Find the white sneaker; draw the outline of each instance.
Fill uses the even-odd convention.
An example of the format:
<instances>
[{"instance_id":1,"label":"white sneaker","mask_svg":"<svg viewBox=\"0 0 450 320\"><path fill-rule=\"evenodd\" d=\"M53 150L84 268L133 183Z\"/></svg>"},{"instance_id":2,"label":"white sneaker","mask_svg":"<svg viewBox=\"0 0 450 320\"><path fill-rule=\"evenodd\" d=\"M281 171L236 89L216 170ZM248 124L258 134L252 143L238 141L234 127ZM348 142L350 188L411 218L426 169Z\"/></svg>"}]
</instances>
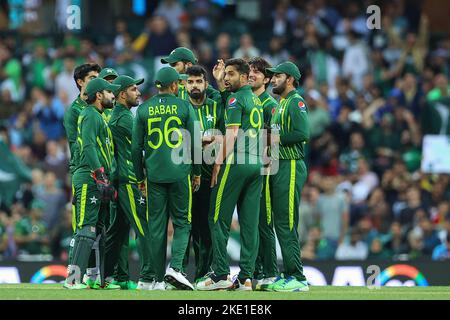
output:
<instances>
[{"instance_id":1,"label":"white sneaker","mask_svg":"<svg viewBox=\"0 0 450 320\"><path fill-rule=\"evenodd\" d=\"M155 282L154 286L153 286L152 290L157 290L164 291L166 290L165 286L165 282L163 281L161 282Z\"/></svg>"},{"instance_id":2,"label":"white sneaker","mask_svg":"<svg viewBox=\"0 0 450 320\"><path fill-rule=\"evenodd\" d=\"M273 284L276 280L278 278L274 277L268 277L270 278L265 278L257 281L256 287L255 290L258 291L272 291L269 289L269 285Z\"/></svg>"},{"instance_id":3,"label":"white sneaker","mask_svg":"<svg viewBox=\"0 0 450 320\"><path fill-rule=\"evenodd\" d=\"M153 290L153 289L155 282L156 281L148 282L139 281L137 285L137 286L136 290Z\"/></svg>"},{"instance_id":4,"label":"white sneaker","mask_svg":"<svg viewBox=\"0 0 450 320\"><path fill-rule=\"evenodd\" d=\"M165 282L166 282L172 285L176 288L180 290L194 290L193 286L186 278L182 273L172 268L168 268L168 269L165 276L164 277Z\"/></svg>"},{"instance_id":5,"label":"white sneaker","mask_svg":"<svg viewBox=\"0 0 450 320\"><path fill-rule=\"evenodd\" d=\"M210 276L207 276L203 279L199 281L196 285L197 290L204 291L219 290L223 290L232 289L233 287L233 282L231 279L230 275L228 275L226 280L220 280L216 282L210 277L213 275L208 275Z\"/></svg>"},{"instance_id":6,"label":"white sneaker","mask_svg":"<svg viewBox=\"0 0 450 320\"><path fill-rule=\"evenodd\" d=\"M233 286L234 290L239 291L253 291L252 287L252 283L251 279L246 279L244 283L241 283L237 277L233 284Z\"/></svg>"}]
</instances>

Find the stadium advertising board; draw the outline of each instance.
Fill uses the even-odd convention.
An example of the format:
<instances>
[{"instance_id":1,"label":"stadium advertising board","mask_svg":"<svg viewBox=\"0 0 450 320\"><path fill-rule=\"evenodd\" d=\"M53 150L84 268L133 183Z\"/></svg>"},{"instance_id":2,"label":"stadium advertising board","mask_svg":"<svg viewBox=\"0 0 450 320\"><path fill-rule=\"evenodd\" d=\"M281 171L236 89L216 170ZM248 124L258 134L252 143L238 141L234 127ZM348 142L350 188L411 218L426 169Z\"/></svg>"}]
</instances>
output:
<instances>
[{"instance_id":1,"label":"stadium advertising board","mask_svg":"<svg viewBox=\"0 0 450 320\"><path fill-rule=\"evenodd\" d=\"M322 286L326 285L341 286L365 286L371 284L385 286L443 286L450 285L450 262L404 262L356 261L339 262L335 261L307 263L304 268L306 277L312 286ZM59 262L6 262L0 262L0 283L49 283L62 282L66 274L66 266ZM130 261L131 278L137 278L138 262ZM231 270L235 272L239 268L235 265Z\"/></svg>"}]
</instances>

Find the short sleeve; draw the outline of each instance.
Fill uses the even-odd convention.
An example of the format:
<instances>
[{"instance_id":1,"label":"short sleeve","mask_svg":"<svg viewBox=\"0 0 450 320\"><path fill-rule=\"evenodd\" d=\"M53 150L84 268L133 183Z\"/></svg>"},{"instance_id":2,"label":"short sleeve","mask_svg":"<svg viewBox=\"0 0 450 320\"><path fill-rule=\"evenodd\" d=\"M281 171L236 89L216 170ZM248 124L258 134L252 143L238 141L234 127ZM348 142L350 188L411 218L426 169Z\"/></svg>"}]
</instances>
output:
<instances>
[{"instance_id":1,"label":"short sleeve","mask_svg":"<svg viewBox=\"0 0 450 320\"><path fill-rule=\"evenodd\" d=\"M241 103L235 95L232 95L227 99L226 104L225 113L226 111L225 123L226 127L236 125L240 126L241 125L242 117L242 107Z\"/></svg>"}]
</instances>

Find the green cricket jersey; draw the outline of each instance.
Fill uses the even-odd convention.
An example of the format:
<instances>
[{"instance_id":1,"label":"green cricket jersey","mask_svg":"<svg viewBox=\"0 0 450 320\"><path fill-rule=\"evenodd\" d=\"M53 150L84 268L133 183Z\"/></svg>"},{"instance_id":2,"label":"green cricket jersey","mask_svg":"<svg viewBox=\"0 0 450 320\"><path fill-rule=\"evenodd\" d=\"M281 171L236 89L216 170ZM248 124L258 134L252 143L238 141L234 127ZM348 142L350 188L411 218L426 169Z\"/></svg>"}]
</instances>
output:
<instances>
[{"instance_id":1,"label":"green cricket jersey","mask_svg":"<svg viewBox=\"0 0 450 320\"><path fill-rule=\"evenodd\" d=\"M207 98L209 98L215 101L221 101L222 98L220 92L210 85L209 84L206 90L206 94ZM183 84L179 83L178 86L178 97L184 100L189 101L189 96L186 88Z\"/></svg>"},{"instance_id":2,"label":"green cricket jersey","mask_svg":"<svg viewBox=\"0 0 450 320\"><path fill-rule=\"evenodd\" d=\"M191 103L194 109L194 113L198 122L199 122L202 135L214 134L213 129L218 129L223 135L224 131L224 114L223 107L222 103L206 98L202 106L196 106ZM203 161L202 166L202 178L210 179L212 174L213 164L208 164Z\"/></svg>"},{"instance_id":3,"label":"green cricket jersey","mask_svg":"<svg viewBox=\"0 0 450 320\"><path fill-rule=\"evenodd\" d=\"M65 129L70 151L71 157L69 165L69 173L73 174L78 164L79 158L79 147L77 141L77 134L78 118L81 112L88 104L79 96L71 105L64 115L63 124Z\"/></svg>"},{"instance_id":4,"label":"green cricket jersey","mask_svg":"<svg viewBox=\"0 0 450 320\"><path fill-rule=\"evenodd\" d=\"M114 108L110 109L104 109L104 110L102 114L103 117L107 123L109 123L113 112Z\"/></svg>"},{"instance_id":5,"label":"green cricket jersey","mask_svg":"<svg viewBox=\"0 0 450 320\"><path fill-rule=\"evenodd\" d=\"M243 153L255 155L260 155L262 150L259 150L259 132L263 125L263 111L261 101L252 91L250 85L245 85L227 98L225 118L225 126L239 125L241 130L238 135L234 150L235 154L239 153Z\"/></svg>"},{"instance_id":6,"label":"green cricket jersey","mask_svg":"<svg viewBox=\"0 0 450 320\"><path fill-rule=\"evenodd\" d=\"M95 106L89 104L81 113L78 119L78 138L77 136L80 152L80 159L77 171L80 175L78 176L90 176L91 172L103 166L106 174L110 176L114 152L113 139L111 131L101 113Z\"/></svg>"},{"instance_id":7,"label":"green cricket jersey","mask_svg":"<svg viewBox=\"0 0 450 320\"><path fill-rule=\"evenodd\" d=\"M263 111L264 124L265 124L270 127L270 122L273 112L274 114L278 105L276 100L266 91L265 91L260 95L258 97L260 100L262 105Z\"/></svg>"},{"instance_id":8,"label":"green cricket jersey","mask_svg":"<svg viewBox=\"0 0 450 320\"><path fill-rule=\"evenodd\" d=\"M152 182L161 183L169 183L178 181L184 178L191 173L192 165L190 162L193 158L193 152L201 156L201 143L199 134L194 135L194 123L196 119L193 108L188 101L183 100L172 94L157 94L138 107L137 113L133 123L132 140L132 156L136 177L138 181L144 180L144 166L146 170L147 179ZM184 144L184 140L188 141L186 136L187 132L181 129L187 130L190 135L190 143L191 150L188 155ZM201 175L201 164L193 166L195 175ZM176 154L178 160L187 158L189 160L176 163L172 158L173 154ZM143 149L145 154L141 154Z\"/></svg>"},{"instance_id":9,"label":"green cricket jersey","mask_svg":"<svg viewBox=\"0 0 450 320\"><path fill-rule=\"evenodd\" d=\"M278 158L286 160L287 159L295 160L300 159L304 159L304 146L309 139L309 121L305 102L301 96L294 89L283 99L281 99L280 103L272 117L271 122L271 128L274 129L279 130L280 136L279 154Z\"/></svg>"},{"instance_id":10,"label":"green cricket jersey","mask_svg":"<svg viewBox=\"0 0 450 320\"><path fill-rule=\"evenodd\" d=\"M118 103L117 103L113 110L110 120L108 124L112 134L113 138L115 154L114 153L115 163L115 168L113 165L113 171L111 175L116 182L123 183L132 184L137 182L131 157L131 141L133 121L133 117L131 111L126 107Z\"/></svg>"}]
</instances>

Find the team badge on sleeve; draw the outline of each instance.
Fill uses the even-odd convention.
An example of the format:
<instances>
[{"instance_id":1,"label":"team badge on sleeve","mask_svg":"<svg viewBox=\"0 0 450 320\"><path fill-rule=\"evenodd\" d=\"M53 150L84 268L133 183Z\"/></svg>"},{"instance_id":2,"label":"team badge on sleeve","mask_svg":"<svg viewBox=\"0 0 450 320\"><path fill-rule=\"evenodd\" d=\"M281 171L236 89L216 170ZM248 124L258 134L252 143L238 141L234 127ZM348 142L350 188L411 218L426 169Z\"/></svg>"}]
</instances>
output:
<instances>
[{"instance_id":1,"label":"team badge on sleeve","mask_svg":"<svg viewBox=\"0 0 450 320\"><path fill-rule=\"evenodd\" d=\"M303 101L299 101L298 106L299 107L301 111L306 111L306 106L304 102Z\"/></svg>"},{"instance_id":2,"label":"team badge on sleeve","mask_svg":"<svg viewBox=\"0 0 450 320\"><path fill-rule=\"evenodd\" d=\"M275 106L273 109L272 107L271 114L274 115L276 111L276 110Z\"/></svg>"},{"instance_id":3,"label":"team badge on sleeve","mask_svg":"<svg viewBox=\"0 0 450 320\"><path fill-rule=\"evenodd\" d=\"M228 102L228 106L233 107L236 105L237 101L238 100L234 97L232 97Z\"/></svg>"}]
</instances>

